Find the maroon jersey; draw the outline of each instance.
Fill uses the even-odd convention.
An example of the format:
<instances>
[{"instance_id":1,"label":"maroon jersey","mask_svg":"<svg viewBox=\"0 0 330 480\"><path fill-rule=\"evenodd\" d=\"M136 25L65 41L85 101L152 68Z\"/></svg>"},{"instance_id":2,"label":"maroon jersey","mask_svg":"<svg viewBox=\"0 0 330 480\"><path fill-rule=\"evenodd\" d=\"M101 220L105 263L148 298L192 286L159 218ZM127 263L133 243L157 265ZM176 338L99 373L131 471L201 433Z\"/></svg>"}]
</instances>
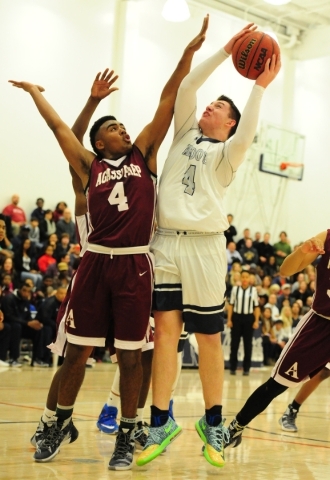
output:
<instances>
[{"instance_id":1,"label":"maroon jersey","mask_svg":"<svg viewBox=\"0 0 330 480\"><path fill-rule=\"evenodd\" d=\"M95 157L91 167L87 198L92 230L88 238L89 243L99 244L108 247L119 248L141 246L148 245L152 236L154 225L156 194L156 177L148 170L143 156L138 148L134 144L132 152L128 155L117 160L99 159Z\"/></svg>"},{"instance_id":2,"label":"maroon jersey","mask_svg":"<svg viewBox=\"0 0 330 480\"><path fill-rule=\"evenodd\" d=\"M327 230L327 234L324 246L325 253L321 257L316 269L317 270L316 285L313 301L311 308L318 314L322 316L326 317L330 319L330 230Z\"/></svg>"}]
</instances>

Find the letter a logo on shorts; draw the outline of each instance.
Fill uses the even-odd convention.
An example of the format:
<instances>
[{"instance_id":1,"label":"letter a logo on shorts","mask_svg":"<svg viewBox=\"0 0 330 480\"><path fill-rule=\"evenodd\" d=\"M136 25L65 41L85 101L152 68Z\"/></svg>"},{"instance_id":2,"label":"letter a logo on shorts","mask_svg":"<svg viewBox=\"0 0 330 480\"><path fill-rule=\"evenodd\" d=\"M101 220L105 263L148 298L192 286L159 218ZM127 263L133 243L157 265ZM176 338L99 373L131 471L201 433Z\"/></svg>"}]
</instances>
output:
<instances>
[{"instance_id":1,"label":"letter a logo on shorts","mask_svg":"<svg viewBox=\"0 0 330 480\"><path fill-rule=\"evenodd\" d=\"M298 362L296 362L284 373L296 379L299 379L298 374Z\"/></svg>"},{"instance_id":2,"label":"letter a logo on shorts","mask_svg":"<svg viewBox=\"0 0 330 480\"><path fill-rule=\"evenodd\" d=\"M66 321L66 323L67 327L74 328L76 328L74 322L73 310L71 309L68 314Z\"/></svg>"}]
</instances>

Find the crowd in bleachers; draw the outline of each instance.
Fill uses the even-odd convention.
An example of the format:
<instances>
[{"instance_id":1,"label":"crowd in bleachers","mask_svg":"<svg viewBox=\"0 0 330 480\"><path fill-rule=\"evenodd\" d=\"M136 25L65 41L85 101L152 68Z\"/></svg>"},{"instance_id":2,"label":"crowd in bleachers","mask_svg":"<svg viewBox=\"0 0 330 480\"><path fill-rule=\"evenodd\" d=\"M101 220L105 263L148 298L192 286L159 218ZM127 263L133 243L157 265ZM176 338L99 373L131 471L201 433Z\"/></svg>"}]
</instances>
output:
<instances>
[{"instance_id":1,"label":"crowd in bleachers","mask_svg":"<svg viewBox=\"0 0 330 480\"><path fill-rule=\"evenodd\" d=\"M256 232L253 239L249 228L245 228L242 239L238 237L236 229L233 224L233 215L228 215L230 226L226 232L228 268L227 279L227 298L229 298L232 287L240 284L241 271L248 269L250 274L250 285L256 287L258 294L261 313L261 327L264 357L264 365L273 365L278 358L283 348L292 335L301 317L310 309L315 289L315 265L310 265L302 272L288 278L280 277L279 268L286 256L290 254L292 250L298 246L291 246L286 232L282 231L279 235L279 240L272 243L270 234L267 232L263 234Z\"/></svg>"},{"instance_id":2,"label":"crowd in bleachers","mask_svg":"<svg viewBox=\"0 0 330 480\"><path fill-rule=\"evenodd\" d=\"M44 209L44 200L38 197L36 207L28 216L19 205L19 195L13 195L11 204L4 207L0 218L5 224L5 236L0 242L0 278L1 284L0 309L0 366L21 367L22 348L25 340L33 341L31 365L49 366L53 360L47 347L55 337L57 312L63 300L72 275L79 263L80 246L77 241L75 224L70 211L65 202L59 202L54 209Z\"/></svg>"}]
</instances>

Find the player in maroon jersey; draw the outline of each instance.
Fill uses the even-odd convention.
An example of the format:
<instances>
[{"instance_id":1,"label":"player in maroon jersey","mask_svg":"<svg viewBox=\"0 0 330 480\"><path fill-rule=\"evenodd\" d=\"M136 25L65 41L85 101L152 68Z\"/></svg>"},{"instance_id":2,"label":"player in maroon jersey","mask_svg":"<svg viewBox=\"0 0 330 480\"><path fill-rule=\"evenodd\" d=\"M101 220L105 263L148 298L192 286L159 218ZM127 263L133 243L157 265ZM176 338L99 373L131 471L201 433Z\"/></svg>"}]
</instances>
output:
<instances>
[{"instance_id":1,"label":"player in maroon jersey","mask_svg":"<svg viewBox=\"0 0 330 480\"><path fill-rule=\"evenodd\" d=\"M142 131L133 144L123 124L112 117L104 117L95 123L91 130L91 142L95 153L86 150L73 133L44 98L38 86L25 82L10 81L14 85L30 93L39 111L55 135L67 159L79 176L83 185L88 191L88 208L91 219L92 231L89 236L89 245L79 267L68 307L67 326L68 348L62 369L56 413L57 418L34 454L35 461L48 462L58 453L60 445L70 441L73 407L84 377L86 360L94 346L103 346L109 326L114 331L115 343L120 371L121 408L122 414L115 449L109 464L109 469L120 470L131 469L134 449L133 432L138 399L142 381L141 350L149 319L153 281L152 262L149 253L149 243L153 230L155 195L156 158L158 150L170 126L177 90L184 76L189 72L193 56L203 43L208 24L208 15L204 20L201 31L187 47L177 67L162 92L159 105L152 121ZM90 98L81 115L88 122L98 103Z\"/></svg>"},{"instance_id":2,"label":"player in maroon jersey","mask_svg":"<svg viewBox=\"0 0 330 480\"><path fill-rule=\"evenodd\" d=\"M312 378L320 372L330 360L329 344L330 336L330 229L306 241L285 259L280 269L281 275L287 277L301 271L308 265L314 262L320 254L321 258L316 268L317 272L316 288L311 308L298 323L294 334L284 348L280 357L275 365L270 378L250 396L243 407L229 426L230 441L228 445L235 447L242 442L242 433L246 425L269 405L273 399L282 393L289 387L294 387Z\"/></svg>"}]
</instances>

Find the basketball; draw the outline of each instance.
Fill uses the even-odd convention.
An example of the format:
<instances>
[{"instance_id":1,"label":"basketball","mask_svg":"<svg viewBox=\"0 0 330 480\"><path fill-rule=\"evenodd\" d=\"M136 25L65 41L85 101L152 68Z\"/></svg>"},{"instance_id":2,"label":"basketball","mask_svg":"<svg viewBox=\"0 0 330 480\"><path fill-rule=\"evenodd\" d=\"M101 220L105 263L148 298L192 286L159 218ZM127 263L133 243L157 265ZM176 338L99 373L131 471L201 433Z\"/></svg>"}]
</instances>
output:
<instances>
[{"instance_id":1,"label":"basketball","mask_svg":"<svg viewBox=\"0 0 330 480\"><path fill-rule=\"evenodd\" d=\"M237 40L233 46L232 55L233 64L238 72L243 76L254 81L264 70L265 64L267 59L272 57L273 54L279 54L280 52L279 46L275 40L269 35L263 32L255 31L244 37Z\"/></svg>"}]
</instances>

